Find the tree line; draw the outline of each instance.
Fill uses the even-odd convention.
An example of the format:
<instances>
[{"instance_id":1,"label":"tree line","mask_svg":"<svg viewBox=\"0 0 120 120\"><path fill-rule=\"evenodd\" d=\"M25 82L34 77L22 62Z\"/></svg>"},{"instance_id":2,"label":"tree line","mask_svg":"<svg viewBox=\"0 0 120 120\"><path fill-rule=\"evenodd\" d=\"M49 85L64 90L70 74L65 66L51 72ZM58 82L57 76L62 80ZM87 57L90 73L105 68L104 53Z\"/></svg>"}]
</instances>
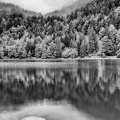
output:
<instances>
[{"instance_id":1,"label":"tree line","mask_svg":"<svg viewBox=\"0 0 120 120\"><path fill-rule=\"evenodd\" d=\"M120 57L120 4L120 0L93 0L93 1L69 14L65 17L61 16L54 16L56 15L46 17L42 15L38 17L34 16L29 16L27 17L20 13L15 13L8 15L0 17L0 58L24 58L33 57L45 59L50 58L72 58L90 56L88 57L95 56L99 56L103 57L110 56L115 56Z\"/></svg>"}]
</instances>

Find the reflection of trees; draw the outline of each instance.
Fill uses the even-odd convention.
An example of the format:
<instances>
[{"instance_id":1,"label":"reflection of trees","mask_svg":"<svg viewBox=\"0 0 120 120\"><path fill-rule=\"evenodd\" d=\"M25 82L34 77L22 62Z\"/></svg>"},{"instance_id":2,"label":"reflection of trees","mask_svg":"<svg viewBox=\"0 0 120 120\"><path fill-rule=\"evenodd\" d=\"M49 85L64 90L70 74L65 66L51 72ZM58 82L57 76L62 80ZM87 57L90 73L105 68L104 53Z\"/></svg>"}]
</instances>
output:
<instances>
[{"instance_id":1,"label":"reflection of trees","mask_svg":"<svg viewBox=\"0 0 120 120\"><path fill-rule=\"evenodd\" d=\"M99 62L86 61L82 62L82 61L77 65L81 66L77 68L48 68L34 69L36 68L28 69L30 68L22 69L12 69L8 68L5 69L1 68L0 71L0 104L19 104L25 103L29 101L34 101L46 99L53 100L57 101L60 100L66 99L74 104L80 104L80 102L89 103L95 103L104 102L114 106L115 107L119 105L120 98L120 94L119 90L120 86L120 78L118 66L119 63L112 61L97 61Z\"/></svg>"}]
</instances>

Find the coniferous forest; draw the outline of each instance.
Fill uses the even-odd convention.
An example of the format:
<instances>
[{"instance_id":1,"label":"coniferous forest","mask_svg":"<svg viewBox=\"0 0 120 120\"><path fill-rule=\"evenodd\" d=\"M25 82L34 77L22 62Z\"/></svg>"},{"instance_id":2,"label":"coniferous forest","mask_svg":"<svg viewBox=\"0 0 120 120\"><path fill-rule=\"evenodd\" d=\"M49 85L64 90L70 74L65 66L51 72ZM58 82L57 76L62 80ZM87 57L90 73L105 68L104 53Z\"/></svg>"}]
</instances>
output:
<instances>
[{"instance_id":1,"label":"coniferous forest","mask_svg":"<svg viewBox=\"0 0 120 120\"><path fill-rule=\"evenodd\" d=\"M111 56L115 56L120 57L120 0L94 0L88 3L83 7L78 8L70 14L66 15L66 17L53 15L51 16L42 16L44 15L36 16L25 16L24 14L15 12L11 14L7 15L1 15L0 20L0 58L30 58L32 57L45 59L56 58L75 58L79 57L83 58L87 56L89 57L96 56L103 57Z\"/></svg>"}]
</instances>

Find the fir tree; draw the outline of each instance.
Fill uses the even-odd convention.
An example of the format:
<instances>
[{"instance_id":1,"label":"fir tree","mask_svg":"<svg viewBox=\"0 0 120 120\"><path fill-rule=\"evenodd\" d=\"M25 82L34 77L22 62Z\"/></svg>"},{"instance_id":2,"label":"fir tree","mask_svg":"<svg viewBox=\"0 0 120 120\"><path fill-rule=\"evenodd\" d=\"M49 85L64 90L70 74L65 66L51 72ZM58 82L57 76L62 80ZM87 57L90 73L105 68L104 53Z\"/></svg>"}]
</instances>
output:
<instances>
[{"instance_id":1,"label":"fir tree","mask_svg":"<svg viewBox=\"0 0 120 120\"><path fill-rule=\"evenodd\" d=\"M88 34L89 40L89 54L91 54L95 52L97 48L97 40L95 30L93 28L89 28Z\"/></svg>"}]
</instances>

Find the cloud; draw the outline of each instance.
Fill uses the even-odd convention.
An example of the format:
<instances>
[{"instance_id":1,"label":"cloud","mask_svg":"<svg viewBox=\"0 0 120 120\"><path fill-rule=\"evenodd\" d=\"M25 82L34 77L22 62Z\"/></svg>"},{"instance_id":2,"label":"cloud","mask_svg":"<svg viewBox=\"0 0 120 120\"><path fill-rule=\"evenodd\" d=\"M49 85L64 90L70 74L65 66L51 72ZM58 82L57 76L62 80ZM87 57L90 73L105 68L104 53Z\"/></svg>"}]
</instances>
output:
<instances>
[{"instance_id":1,"label":"cloud","mask_svg":"<svg viewBox=\"0 0 120 120\"><path fill-rule=\"evenodd\" d=\"M26 9L34 11L43 13L43 14L56 10L58 10L65 6L70 4L75 1L77 0L0 0L0 1L5 2L14 3L12 4L18 5L23 8Z\"/></svg>"}]
</instances>

